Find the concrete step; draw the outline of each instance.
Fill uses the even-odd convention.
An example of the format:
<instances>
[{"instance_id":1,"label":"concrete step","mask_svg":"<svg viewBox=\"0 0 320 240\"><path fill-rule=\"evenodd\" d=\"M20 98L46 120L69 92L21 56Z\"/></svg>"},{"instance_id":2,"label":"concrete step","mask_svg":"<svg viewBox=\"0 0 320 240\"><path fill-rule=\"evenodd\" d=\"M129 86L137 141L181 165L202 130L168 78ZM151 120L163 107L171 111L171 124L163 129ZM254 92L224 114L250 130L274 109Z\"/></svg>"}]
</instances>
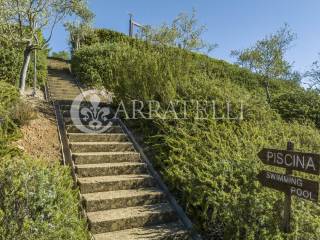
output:
<instances>
[{"instance_id":1,"label":"concrete step","mask_svg":"<svg viewBox=\"0 0 320 240\"><path fill-rule=\"evenodd\" d=\"M77 96L82 93L78 90L70 90L70 89L63 91L64 90L51 89L50 91L51 95L59 96L64 95L73 95Z\"/></svg>"},{"instance_id":2,"label":"concrete step","mask_svg":"<svg viewBox=\"0 0 320 240\"><path fill-rule=\"evenodd\" d=\"M73 101L67 100L60 100L59 103L60 107L62 105L70 105L74 102Z\"/></svg>"},{"instance_id":3,"label":"concrete step","mask_svg":"<svg viewBox=\"0 0 320 240\"><path fill-rule=\"evenodd\" d=\"M64 94L57 94L50 92L50 96L56 98L61 98L74 99L76 98L78 94L69 93L67 92Z\"/></svg>"},{"instance_id":4,"label":"concrete step","mask_svg":"<svg viewBox=\"0 0 320 240\"><path fill-rule=\"evenodd\" d=\"M125 190L102 192L83 194L83 202L87 212L101 211L106 210L127 207L139 206L144 205L149 205L166 202L165 194L157 189L155 188L151 188L147 189L141 189Z\"/></svg>"},{"instance_id":5,"label":"concrete step","mask_svg":"<svg viewBox=\"0 0 320 240\"><path fill-rule=\"evenodd\" d=\"M74 120L76 120L81 122L85 125L88 125L88 120L86 120L84 116L76 117L78 118L73 119L69 116L67 117L62 118L64 119L65 124L69 125L74 124ZM107 120L102 119L102 117L98 117L97 119L104 124L109 123L109 121L112 122L113 125L118 125L118 120L116 119L114 119L112 115L109 115Z\"/></svg>"},{"instance_id":6,"label":"concrete step","mask_svg":"<svg viewBox=\"0 0 320 240\"><path fill-rule=\"evenodd\" d=\"M110 191L130 189L142 188L155 186L155 181L150 175L144 174L138 175L128 175L108 176L92 177L82 178L78 178L78 183L82 194L88 193L99 192Z\"/></svg>"},{"instance_id":7,"label":"concrete step","mask_svg":"<svg viewBox=\"0 0 320 240\"><path fill-rule=\"evenodd\" d=\"M50 92L51 97L71 97L75 98L81 93L69 93L71 92L67 93L62 93Z\"/></svg>"},{"instance_id":8,"label":"concrete step","mask_svg":"<svg viewBox=\"0 0 320 240\"><path fill-rule=\"evenodd\" d=\"M70 110L63 110L62 114L63 112L63 117L67 119L71 117ZM91 107L93 106L89 106L87 107ZM82 104L81 107L83 107ZM109 115L108 116L109 118Z\"/></svg>"},{"instance_id":9,"label":"concrete step","mask_svg":"<svg viewBox=\"0 0 320 240\"><path fill-rule=\"evenodd\" d=\"M190 240L192 239L184 228L182 224L178 222L173 222L171 223L158 225L146 227L129 229L98 234L95 234L94 237L95 240L116 240L114 239L123 240L162 240L166 239L177 240Z\"/></svg>"},{"instance_id":10,"label":"concrete step","mask_svg":"<svg viewBox=\"0 0 320 240\"><path fill-rule=\"evenodd\" d=\"M53 91L51 91L49 92L51 97L66 97L71 98L71 96L73 101L80 93L67 92L67 91L64 93L57 93Z\"/></svg>"},{"instance_id":11,"label":"concrete step","mask_svg":"<svg viewBox=\"0 0 320 240\"><path fill-rule=\"evenodd\" d=\"M64 87L64 89L73 88L79 89L76 83L68 81L64 82L55 81L53 82L48 82L48 87L51 88L59 88L63 89Z\"/></svg>"},{"instance_id":12,"label":"concrete step","mask_svg":"<svg viewBox=\"0 0 320 240\"><path fill-rule=\"evenodd\" d=\"M169 222L173 222L177 220L177 216L169 204L165 203L160 203L162 204L149 205L108 210L104 211L90 212L87 213L89 225L89 228L93 234L102 233L140 227L154 225Z\"/></svg>"},{"instance_id":13,"label":"concrete step","mask_svg":"<svg viewBox=\"0 0 320 240\"><path fill-rule=\"evenodd\" d=\"M136 174L142 174L147 173L147 169L145 164L141 162L123 162L119 163L108 163L92 164L76 165L75 169L76 173L79 177L85 177L106 176L115 175Z\"/></svg>"},{"instance_id":14,"label":"concrete step","mask_svg":"<svg viewBox=\"0 0 320 240\"><path fill-rule=\"evenodd\" d=\"M79 89L77 84L73 82L69 81L62 82L56 81L52 81L54 82L48 82L48 86L51 87L59 88L63 89L61 88L72 86L70 87L75 88Z\"/></svg>"},{"instance_id":15,"label":"concrete step","mask_svg":"<svg viewBox=\"0 0 320 240\"><path fill-rule=\"evenodd\" d=\"M54 88L65 89L79 89L77 85L71 82L59 83L61 82L49 82L48 84L48 88L50 89Z\"/></svg>"},{"instance_id":16,"label":"concrete step","mask_svg":"<svg viewBox=\"0 0 320 240\"><path fill-rule=\"evenodd\" d=\"M60 105L60 109L64 111L69 111L71 107L71 104L73 103L68 103ZM109 107L107 106L111 107L110 104L105 103L101 102L100 104L99 102L99 106L105 107ZM89 102L86 103L82 101L81 104L83 106L89 106L89 108L92 104Z\"/></svg>"},{"instance_id":17,"label":"concrete step","mask_svg":"<svg viewBox=\"0 0 320 240\"><path fill-rule=\"evenodd\" d=\"M77 89L69 87L65 87L64 89L62 88L48 87L48 91L53 94L57 94L59 95L68 93L73 94L77 94L77 95L81 93L79 89Z\"/></svg>"},{"instance_id":18,"label":"concrete step","mask_svg":"<svg viewBox=\"0 0 320 240\"><path fill-rule=\"evenodd\" d=\"M86 153L73 153L72 156L75 163L76 164L94 164L103 163L122 162L137 162L141 161L140 158L140 154L136 152L88 152Z\"/></svg>"},{"instance_id":19,"label":"concrete step","mask_svg":"<svg viewBox=\"0 0 320 240\"><path fill-rule=\"evenodd\" d=\"M83 128L83 125L76 126L72 124L73 125L66 125L66 129L68 133L81 133L84 131L80 130ZM122 128L118 125L115 125L113 124L105 130L104 133L123 133L123 132ZM98 131L97 132L98 134Z\"/></svg>"},{"instance_id":20,"label":"concrete step","mask_svg":"<svg viewBox=\"0 0 320 240\"><path fill-rule=\"evenodd\" d=\"M62 105L60 105L61 112L62 111L70 110L71 106L72 105L68 105L64 104Z\"/></svg>"},{"instance_id":21,"label":"concrete step","mask_svg":"<svg viewBox=\"0 0 320 240\"><path fill-rule=\"evenodd\" d=\"M77 152L75 153L84 152L123 152L134 151L133 143L129 142L70 142L69 144L72 152Z\"/></svg>"},{"instance_id":22,"label":"concrete step","mask_svg":"<svg viewBox=\"0 0 320 240\"><path fill-rule=\"evenodd\" d=\"M105 134L89 133L69 133L68 136L70 142L124 142L128 141L126 134L122 133L109 133Z\"/></svg>"},{"instance_id":23,"label":"concrete step","mask_svg":"<svg viewBox=\"0 0 320 240\"><path fill-rule=\"evenodd\" d=\"M75 84L70 82L62 83L55 83L49 82L48 84L48 88L51 89L57 89L66 90L75 89L79 90L79 87Z\"/></svg>"},{"instance_id":24,"label":"concrete step","mask_svg":"<svg viewBox=\"0 0 320 240\"><path fill-rule=\"evenodd\" d=\"M76 96L51 96L51 94L49 94L50 98L53 99L61 101L61 100L68 101L73 101L75 97Z\"/></svg>"}]
</instances>

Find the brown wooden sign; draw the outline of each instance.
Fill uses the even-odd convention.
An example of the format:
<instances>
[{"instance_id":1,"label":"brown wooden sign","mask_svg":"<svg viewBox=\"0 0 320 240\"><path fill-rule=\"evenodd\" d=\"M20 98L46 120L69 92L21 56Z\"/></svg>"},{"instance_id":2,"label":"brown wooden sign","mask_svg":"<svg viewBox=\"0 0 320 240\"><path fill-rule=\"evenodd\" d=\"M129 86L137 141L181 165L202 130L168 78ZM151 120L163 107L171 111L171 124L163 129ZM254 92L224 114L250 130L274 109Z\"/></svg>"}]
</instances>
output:
<instances>
[{"instance_id":1,"label":"brown wooden sign","mask_svg":"<svg viewBox=\"0 0 320 240\"><path fill-rule=\"evenodd\" d=\"M257 178L261 183L264 186L278 190L286 193L292 195L311 201L316 202L318 201L319 189L319 185L317 182L296 177L290 175L286 175L268 171L263 171L258 174Z\"/></svg>"},{"instance_id":2,"label":"brown wooden sign","mask_svg":"<svg viewBox=\"0 0 320 240\"><path fill-rule=\"evenodd\" d=\"M311 153L306 153L290 151L286 150L268 149L263 148L258 154L258 156L264 164L276 166L294 170L308 173L318 175L320 174L320 155Z\"/></svg>"}]
</instances>

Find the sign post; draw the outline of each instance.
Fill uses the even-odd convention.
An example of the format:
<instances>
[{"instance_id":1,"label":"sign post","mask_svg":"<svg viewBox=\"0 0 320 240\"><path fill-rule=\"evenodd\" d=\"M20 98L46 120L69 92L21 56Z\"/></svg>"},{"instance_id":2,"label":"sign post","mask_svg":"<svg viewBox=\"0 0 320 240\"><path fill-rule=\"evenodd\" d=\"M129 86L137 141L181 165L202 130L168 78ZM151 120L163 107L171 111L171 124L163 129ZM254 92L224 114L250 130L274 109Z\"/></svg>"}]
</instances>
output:
<instances>
[{"instance_id":1,"label":"sign post","mask_svg":"<svg viewBox=\"0 0 320 240\"><path fill-rule=\"evenodd\" d=\"M291 194L292 193L288 192L286 194L285 192L284 210L284 220L283 225L285 234L286 233L290 233L291 231L290 223L291 215ZM287 150L290 151L294 151L294 145L290 140L287 144ZM292 175L292 169L286 168L286 175Z\"/></svg>"},{"instance_id":2,"label":"sign post","mask_svg":"<svg viewBox=\"0 0 320 240\"><path fill-rule=\"evenodd\" d=\"M268 171L261 171L257 177L260 182L263 186L275 189L285 193L283 220L283 230L286 234L291 232L290 219L291 221L291 199L292 195L311 201L316 202L318 201L319 193L319 183L314 181L309 180L293 176L293 170L304 172L316 175L320 175L320 155L311 153L294 152L294 145L290 140L287 144L287 150L263 149L258 153L258 156L264 164L286 168L286 174L281 174Z\"/></svg>"}]
</instances>

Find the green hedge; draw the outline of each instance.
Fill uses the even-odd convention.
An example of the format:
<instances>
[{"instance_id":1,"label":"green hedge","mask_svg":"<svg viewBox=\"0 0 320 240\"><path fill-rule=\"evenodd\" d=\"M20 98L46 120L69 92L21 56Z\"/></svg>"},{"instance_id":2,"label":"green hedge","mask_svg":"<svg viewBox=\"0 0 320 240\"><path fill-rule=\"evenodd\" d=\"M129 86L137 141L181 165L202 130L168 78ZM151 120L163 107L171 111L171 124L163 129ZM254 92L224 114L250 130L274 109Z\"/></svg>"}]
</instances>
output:
<instances>
[{"instance_id":1,"label":"green hedge","mask_svg":"<svg viewBox=\"0 0 320 240\"><path fill-rule=\"evenodd\" d=\"M147 50L155 50L164 56L170 55L174 59L175 57L182 58L186 58L193 63L197 71L201 71L213 78L228 78L252 91L260 91L261 94L264 94L264 88L263 81L261 81L261 76L252 73L248 70L222 60L211 58L205 55L180 49L175 47L163 46L158 46L132 38L122 33L106 29L94 29L81 43L82 46L100 45L104 43L116 43L127 44L131 47L133 47L140 51L144 52ZM272 95L278 96L278 95L291 90L300 89L296 82L292 81L276 80L270 79L270 87ZM96 51L95 46L88 51Z\"/></svg>"},{"instance_id":2,"label":"green hedge","mask_svg":"<svg viewBox=\"0 0 320 240\"><path fill-rule=\"evenodd\" d=\"M166 120L160 119L129 121L132 127L143 129L154 163L177 198L206 239L235 239L258 240L284 239L315 240L320 238L320 206L294 197L293 208L292 234L286 235L280 232L283 194L261 187L256 178L257 172L266 167L262 165L256 154L264 147L285 148L287 140L293 140L298 150L315 152L319 151L320 139L319 131L312 125L302 124L294 121L295 117L290 117L290 123L286 122L277 111L281 108L272 109L265 101L264 89L258 76L235 66L197 54L193 54L173 48L162 48L145 44L145 48L121 42L98 44L84 47L76 52L72 60L72 68L82 81L90 85L101 85L114 92L116 102L124 101L128 107L132 99L145 101L157 100L166 107L171 99L193 100L215 100L219 105L229 101L234 108L231 114L236 115L240 99L244 104L244 120L198 120L192 117L196 107L192 104L188 105L188 120ZM295 91L308 95L303 89L291 82L271 80L271 88L275 99L280 100L280 96ZM225 107L221 106L218 110L218 115L223 113ZM320 177L304 176L318 180ZM274 171L282 171L278 169L268 168ZM212 109L206 109L212 114Z\"/></svg>"}]
</instances>

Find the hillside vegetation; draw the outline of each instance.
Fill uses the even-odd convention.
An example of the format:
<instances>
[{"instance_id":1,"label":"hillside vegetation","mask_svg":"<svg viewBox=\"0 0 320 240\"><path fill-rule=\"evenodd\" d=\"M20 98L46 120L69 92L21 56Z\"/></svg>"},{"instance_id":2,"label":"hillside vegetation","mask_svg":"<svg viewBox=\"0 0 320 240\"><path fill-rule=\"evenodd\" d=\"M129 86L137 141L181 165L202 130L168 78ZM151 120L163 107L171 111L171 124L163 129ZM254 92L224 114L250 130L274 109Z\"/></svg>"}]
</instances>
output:
<instances>
[{"instance_id":1,"label":"hillside vegetation","mask_svg":"<svg viewBox=\"0 0 320 240\"><path fill-rule=\"evenodd\" d=\"M70 175L70 169L59 164L59 161L49 163L48 161L32 158L13 146L12 142L20 138L21 134L19 127L27 122L30 110L20 97L16 87L4 81L0 81L0 116L2 120L0 126L0 240L15 239L19 240L26 239L72 239L76 240L83 239L88 239L85 222L79 218L79 207L78 192L72 189L73 185L73 181Z\"/></svg>"},{"instance_id":2,"label":"hillside vegetation","mask_svg":"<svg viewBox=\"0 0 320 240\"><path fill-rule=\"evenodd\" d=\"M20 45L15 45L10 42L0 41L0 80L5 81L13 85L18 87L19 83L19 78L20 72L23 62L23 47L19 46ZM48 49L42 50L37 50L37 78L39 86L43 86L47 76L47 61ZM32 56L29 66L27 80L27 84L29 87L33 86L34 66L34 59ZM39 34L39 38L42 42L43 40L42 34Z\"/></svg>"},{"instance_id":3,"label":"hillside vegetation","mask_svg":"<svg viewBox=\"0 0 320 240\"><path fill-rule=\"evenodd\" d=\"M320 206L300 199L293 198L293 208L292 233L286 236L281 230L283 193L261 187L255 175L262 169L268 169L258 160L257 153L264 147L285 148L288 140L294 141L296 150L314 152L319 151L320 140L318 111L320 102L319 96L313 92L305 90L292 81L270 80L270 89L272 96L272 105L267 104L263 84L260 76L234 65L202 55L175 48L157 46L131 39L119 33L106 30L98 30L84 41L85 46L75 52L72 61L72 69L83 83L93 86L102 86L115 93L115 105L121 101L126 104L128 112L132 100L140 100L146 103L150 100L158 100L165 110L170 104L170 100L214 100L218 106L215 112L209 107L205 108L210 115L222 116L225 112L225 103L229 102L232 107L230 116L238 117L241 101L243 105L243 120L235 119L212 119L200 120L193 117L197 107L193 102L188 102L186 119L169 119L165 120L160 118L131 120L130 124L143 132L155 165L162 174L164 179L188 214L206 239L243 239L248 240L279 239L320 240ZM282 169L269 168L275 172ZM318 177L304 176L318 180Z\"/></svg>"}]
</instances>

